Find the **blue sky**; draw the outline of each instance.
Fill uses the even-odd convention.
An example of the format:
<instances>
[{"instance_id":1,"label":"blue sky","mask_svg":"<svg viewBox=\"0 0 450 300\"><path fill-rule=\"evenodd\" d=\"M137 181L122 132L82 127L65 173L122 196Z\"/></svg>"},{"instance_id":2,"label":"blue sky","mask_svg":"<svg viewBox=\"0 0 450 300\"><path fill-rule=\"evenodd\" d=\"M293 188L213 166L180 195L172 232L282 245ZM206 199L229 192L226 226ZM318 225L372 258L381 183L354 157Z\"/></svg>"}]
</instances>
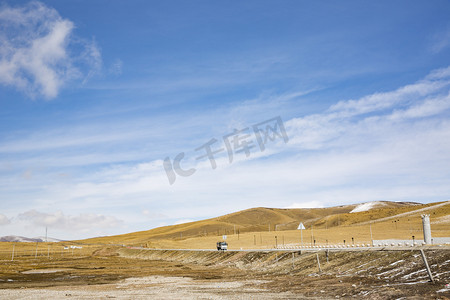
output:
<instances>
[{"instance_id":1,"label":"blue sky","mask_svg":"<svg viewBox=\"0 0 450 300\"><path fill-rule=\"evenodd\" d=\"M339 1L231 1L79 1L0 1L0 235L42 236L47 226L51 236L68 239L117 234L210 217L252 207L320 207L381 200L430 202L450 199L450 4L446 1ZM197 159L203 152L194 150L214 139L213 150L226 149L223 138L236 130L243 130L235 136L254 144L248 155L235 149L231 163L225 150L215 156L217 167L213 170L208 159ZM268 140L264 152L259 147L251 126L274 118L281 117L289 140ZM192 176L180 176L171 184L163 166L164 158L172 161L182 151L186 154L181 163L182 170L196 169Z\"/></svg>"}]
</instances>

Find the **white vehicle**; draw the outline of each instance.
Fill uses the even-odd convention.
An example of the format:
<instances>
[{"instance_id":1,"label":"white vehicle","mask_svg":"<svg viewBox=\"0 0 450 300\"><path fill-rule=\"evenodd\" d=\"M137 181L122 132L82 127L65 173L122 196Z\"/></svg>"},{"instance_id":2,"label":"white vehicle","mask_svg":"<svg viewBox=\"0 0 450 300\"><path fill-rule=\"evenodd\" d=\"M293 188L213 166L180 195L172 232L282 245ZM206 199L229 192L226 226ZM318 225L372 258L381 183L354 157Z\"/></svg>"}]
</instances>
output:
<instances>
[{"instance_id":1,"label":"white vehicle","mask_svg":"<svg viewBox=\"0 0 450 300\"><path fill-rule=\"evenodd\" d=\"M223 251L227 250L228 246L227 242L217 242L217 249L218 251L222 250Z\"/></svg>"}]
</instances>

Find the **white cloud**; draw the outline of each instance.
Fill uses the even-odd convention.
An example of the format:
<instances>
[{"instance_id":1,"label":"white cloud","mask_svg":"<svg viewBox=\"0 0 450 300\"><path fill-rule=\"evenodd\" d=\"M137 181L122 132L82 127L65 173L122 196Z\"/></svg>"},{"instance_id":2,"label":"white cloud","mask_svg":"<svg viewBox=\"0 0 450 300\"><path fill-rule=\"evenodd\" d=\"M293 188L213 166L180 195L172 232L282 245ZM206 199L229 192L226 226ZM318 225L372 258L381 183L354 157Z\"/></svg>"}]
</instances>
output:
<instances>
[{"instance_id":1,"label":"white cloud","mask_svg":"<svg viewBox=\"0 0 450 300\"><path fill-rule=\"evenodd\" d=\"M307 202L302 202L296 203L298 202L293 203L285 208L323 208L324 206L324 204L322 202L318 201L305 201Z\"/></svg>"},{"instance_id":2,"label":"white cloud","mask_svg":"<svg viewBox=\"0 0 450 300\"><path fill-rule=\"evenodd\" d=\"M448 86L450 82L448 78L445 80L429 80L429 78L410 85L405 86L393 91L369 95L357 100L349 100L341 101L330 107L330 112L336 112L340 116L344 116L348 117L388 109L400 104L409 103L416 99L440 90L444 87Z\"/></svg>"},{"instance_id":3,"label":"white cloud","mask_svg":"<svg viewBox=\"0 0 450 300\"><path fill-rule=\"evenodd\" d=\"M7 225L11 223L10 219L5 216L6 215L0 214L0 226L3 225Z\"/></svg>"},{"instance_id":4,"label":"white cloud","mask_svg":"<svg viewBox=\"0 0 450 300\"><path fill-rule=\"evenodd\" d=\"M52 227L59 230L76 231L89 231L96 228L113 228L121 225L122 221L112 216L106 216L98 214L80 214L77 216L64 215L64 213L60 211L53 213L43 213L36 210L30 210L18 215L18 219L30 222L33 226Z\"/></svg>"},{"instance_id":5,"label":"white cloud","mask_svg":"<svg viewBox=\"0 0 450 300\"><path fill-rule=\"evenodd\" d=\"M432 71L427 75L425 79L431 80L442 79L448 77L450 77L450 66L446 67L437 69Z\"/></svg>"},{"instance_id":6,"label":"white cloud","mask_svg":"<svg viewBox=\"0 0 450 300\"><path fill-rule=\"evenodd\" d=\"M445 96L434 97L432 98L426 99L422 102L415 105L411 105L411 106L404 110L395 111L388 117L393 120L406 119L410 119L427 117L442 113L450 108L450 93Z\"/></svg>"},{"instance_id":7,"label":"white cloud","mask_svg":"<svg viewBox=\"0 0 450 300\"><path fill-rule=\"evenodd\" d=\"M142 211L142 214L146 216L147 218L152 219L166 219L169 217L165 215L160 213L150 211L146 209Z\"/></svg>"},{"instance_id":8,"label":"white cloud","mask_svg":"<svg viewBox=\"0 0 450 300\"><path fill-rule=\"evenodd\" d=\"M286 124L288 134L291 138L289 144L298 146L304 149L330 149L339 145L346 147L350 146L348 137L352 136L359 142L364 141L359 147L367 145L370 140L367 135L376 134L378 138L387 137L392 134L391 130L397 126L391 123L404 124L409 121L418 122L423 118L445 113L450 107L450 95L448 91L450 84L450 68L443 68L432 72L424 79L389 92L371 94L358 99L341 101L331 106L326 112L289 120ZM356 133L359 139L355 138Z\"/></svg>"},{"instance_id":9,"label":"white cloud","mask_svg":"<svg viewBox=\"0 0 450 300\"><path fill-rule=\"evenodd\" d=\"M67 81L81 76L81 70L73 64L76 59L84 60L91 68L96 69L102 60L95 43L85 43L85 53L77 57L70 53L69 46L74 25L71 21L61 17L56 10L50 8L39 2L32 2L21 7L15 7L3 6L0 10L0 25L2 29L0 36L0 83L15 88L33 98L40 95L47 99L54 99Z\"/></svg>"}]
</instances>

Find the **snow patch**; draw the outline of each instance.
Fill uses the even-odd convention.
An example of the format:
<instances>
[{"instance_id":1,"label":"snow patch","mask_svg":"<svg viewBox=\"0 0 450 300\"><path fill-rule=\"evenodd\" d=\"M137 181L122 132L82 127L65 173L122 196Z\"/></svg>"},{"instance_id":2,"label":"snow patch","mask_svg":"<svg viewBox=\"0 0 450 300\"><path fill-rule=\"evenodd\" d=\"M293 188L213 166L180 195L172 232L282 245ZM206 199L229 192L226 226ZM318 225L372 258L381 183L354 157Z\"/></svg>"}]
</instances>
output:
<instances>
[{"instance_id":1,"label":"snow patch","mask_svg":"<svg viewBox=\"0 0 450 300\"><path fill-rule=\"evenodd\" d=\"M390 264L390 266L394 266L399 263L404 261L405 260L400 260L398 261L397 261L393 263Z\"/></svg>"},{"instance_id":2,"label":"snow patch","mask_svg":"<svg viewBox=\"0 0 450 300\"><path fill-rule=\"evenodd\" d=\"M381 202L377 201L372 201L374 202L368 202L360 204L353 209L353 210L349 212L352 213L367 211L376 207L385 206L385 204Z\"/></svg>"}]
</instances>

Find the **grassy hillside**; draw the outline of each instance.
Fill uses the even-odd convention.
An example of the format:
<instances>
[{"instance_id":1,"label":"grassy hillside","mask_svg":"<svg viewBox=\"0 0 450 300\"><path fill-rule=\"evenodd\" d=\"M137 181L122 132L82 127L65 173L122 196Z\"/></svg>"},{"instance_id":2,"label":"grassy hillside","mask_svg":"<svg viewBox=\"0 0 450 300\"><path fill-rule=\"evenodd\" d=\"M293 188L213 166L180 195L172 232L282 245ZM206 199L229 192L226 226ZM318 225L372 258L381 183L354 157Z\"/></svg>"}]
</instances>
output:
<instances>
[{"instance_id":1,"label":"grassy hillside","mask_svg":"<svg viewBox=\"0 0 450 300\"><path fill-rule=\"evenodd\" d=\"M269 247L278 242L278 235L282 244L299 243L299 232L296 228L301 221L309 229L313 228L316 233L304 230L305 241L312 242L338 242L348 237L358 236L358 240L370 241L369 225L377 235L373 239L390 238L410 238L414 234L418 240L421 235L421 214L430 213L435 236L450 236L450 202L423 204L408 202L382 202L375 203L370 210L350 213L359 205L349 205L326 208L297 209L255 208L245 210L210 219L182 224L162 227L144 231L114 236L96 238L80 241L86 243L141 245L157 248L186 248L190 247L203 248L209 248L223 235L227 235L236 247Z\"/></svg>"}]
</instances>

